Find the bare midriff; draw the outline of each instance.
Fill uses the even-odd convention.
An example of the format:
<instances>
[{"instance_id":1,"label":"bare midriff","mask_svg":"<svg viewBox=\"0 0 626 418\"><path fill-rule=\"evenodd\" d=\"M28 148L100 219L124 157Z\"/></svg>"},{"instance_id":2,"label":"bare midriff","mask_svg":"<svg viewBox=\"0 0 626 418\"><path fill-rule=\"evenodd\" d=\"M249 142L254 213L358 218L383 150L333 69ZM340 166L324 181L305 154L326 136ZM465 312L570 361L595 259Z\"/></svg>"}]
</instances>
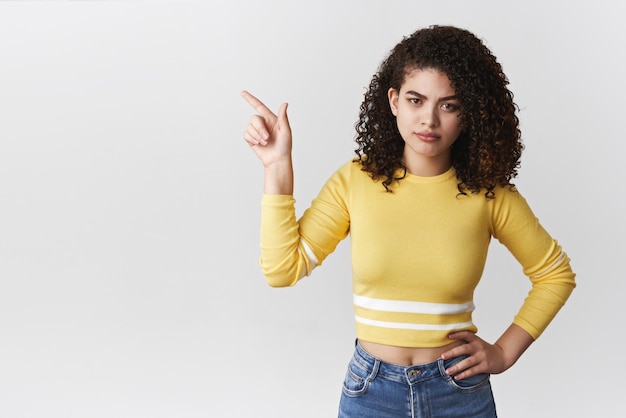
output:
<instances>
[{"instance_id":1,"label":"bare midriff","mask_svg":"<svg viewBox=\"0 0 626 418\"><path fill-rule=\"evenodd\" d=\"M402 347L386 345L362 340L359 340L359 343L364 350L374 357L385 362L403 366L410 366L430 363L440 358L441 354L457 346L464 344L464 341L455 341L447 345L439 347Z\"/></svg>"}]
</instances>

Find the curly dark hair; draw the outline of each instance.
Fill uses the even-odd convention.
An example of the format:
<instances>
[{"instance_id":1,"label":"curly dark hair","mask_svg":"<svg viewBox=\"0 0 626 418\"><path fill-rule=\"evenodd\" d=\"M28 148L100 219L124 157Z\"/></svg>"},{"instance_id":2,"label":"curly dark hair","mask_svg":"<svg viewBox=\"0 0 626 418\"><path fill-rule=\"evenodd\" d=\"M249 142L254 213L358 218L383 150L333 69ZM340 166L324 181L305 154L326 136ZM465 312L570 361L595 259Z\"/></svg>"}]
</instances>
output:
<instances>
[{"instance_id":1,"label":"curly dark hair","mask_svg":"<svg viewBox=\"0 0 626 418\"><path fill-rule=\"evenodd\" d=\"M516 176L522 151L521 133L512 92L507 88L509 82L496 58L480 39L467 30L451 26L434 25L419 30L406 37L392 49L373 77L360 108L359 119L355 126L357 132L356 141L359 147L355 151L364 171L369 172L373 180L380 180L387 191L391 191L389 187L394 181L400 181L406 174L406 168L402 161L404 143L389 105L388 90L393 88L399 91L407 75L417 69L434 69L446 74L449 79L461 106L461 124L463 131L453 145L451 151L451 162L457 173L459 192L485 193L488 198L493 197L495 186L513 185L510 180Z\"/></svg>"}]
</instances>

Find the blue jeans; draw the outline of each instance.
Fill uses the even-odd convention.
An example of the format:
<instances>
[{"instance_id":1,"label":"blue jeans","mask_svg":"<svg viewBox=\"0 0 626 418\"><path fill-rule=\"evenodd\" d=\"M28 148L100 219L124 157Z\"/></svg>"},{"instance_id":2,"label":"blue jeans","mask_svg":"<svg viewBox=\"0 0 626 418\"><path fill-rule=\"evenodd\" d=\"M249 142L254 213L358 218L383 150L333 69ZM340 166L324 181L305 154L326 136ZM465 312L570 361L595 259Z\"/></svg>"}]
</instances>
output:
<instances>
[{"instance_id":1,"label":"blue jeans","mask_svg":"<svg viewBox=\"0 0 626 418\"><path fill-rule=\"evenodd\" d=\"M478 375L462 380L455 380L445 373L446 368L462 360L463 357L446 360L438 360L424 365L402 366L384 362L370 355L357 343L354 354L349 364L344 382L339 409L339 418L444 418L497 417L488 373Z\"/></svg>"}]
</instances>

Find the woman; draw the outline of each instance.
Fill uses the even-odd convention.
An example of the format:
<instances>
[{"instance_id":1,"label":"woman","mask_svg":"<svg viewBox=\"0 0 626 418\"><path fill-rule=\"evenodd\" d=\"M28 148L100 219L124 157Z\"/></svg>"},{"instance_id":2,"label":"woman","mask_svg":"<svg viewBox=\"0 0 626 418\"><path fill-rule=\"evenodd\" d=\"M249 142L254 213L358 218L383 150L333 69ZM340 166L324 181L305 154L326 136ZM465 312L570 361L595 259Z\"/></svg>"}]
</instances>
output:
<instances>
[{"instance_id":1,"label":"woman","mask_svg":"<svg viewBox=\"0 0 626 418\"><path fill-rule=\"evenodd\" d=\"M496 412L488 375L508 370L547 327L576 286L568 257L541 225L511 181L517 174L522 147L518 118L506 75L489 49L471 31L449 26L430 26L408 36L393 48L374 76L364 98L356 127L357 157L336 170L299 220L295 217L290 133L286 103L274 115L263 103L246 91L241 94L257 111L243 136L264 165L265 176L261 226L261 265L270 286L290 286L313 271L347 235L351 236L354 304L357 344L345 378L339 410L339 417L494 417ZM481 339L472 320L473 294L483 270L491 237L497 238L518 259L533 287L511 324L493 344Z\"/></svg>"}]
</instances>

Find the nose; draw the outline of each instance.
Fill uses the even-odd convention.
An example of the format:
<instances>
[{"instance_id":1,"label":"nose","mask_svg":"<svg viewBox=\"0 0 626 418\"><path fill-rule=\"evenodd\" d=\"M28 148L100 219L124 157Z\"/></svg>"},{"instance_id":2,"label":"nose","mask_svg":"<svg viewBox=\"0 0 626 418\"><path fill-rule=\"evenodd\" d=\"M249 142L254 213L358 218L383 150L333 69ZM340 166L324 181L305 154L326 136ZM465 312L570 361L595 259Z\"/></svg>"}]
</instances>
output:
<instances>
[{"instance_id":1,"label":"nose","mask_svg":"<svg viewBox=\"0 0 626 418\"><path fill-rule=\"evenodd\" d=\"M421 124L430 128L438 127L439 123L439 117L437 111L438 110L436 106L424 106L422 109L423 111L421 115Z\"/></svg>"}]
</instances>

